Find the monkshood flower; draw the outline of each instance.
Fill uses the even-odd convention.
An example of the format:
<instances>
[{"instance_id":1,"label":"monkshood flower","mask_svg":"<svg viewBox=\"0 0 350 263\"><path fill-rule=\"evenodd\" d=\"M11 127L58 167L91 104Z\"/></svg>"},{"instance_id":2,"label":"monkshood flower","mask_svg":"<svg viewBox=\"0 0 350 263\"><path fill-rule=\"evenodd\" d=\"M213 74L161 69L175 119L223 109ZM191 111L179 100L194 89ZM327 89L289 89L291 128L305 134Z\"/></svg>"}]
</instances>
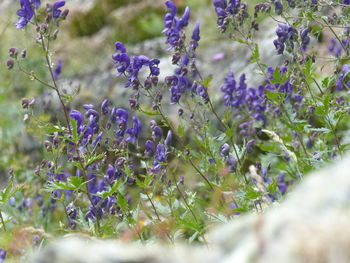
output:
<instances>
[{"instance_id":1,"label":"monkshood flower","mask_svg":"<svg viewBox=\"0 0 350 263\"><path fill-rule=\"evenodd\" d=\"M164 144L167 146L169 146L172 140L172 132L173 131L169 130L166 137L164 141Z\"/></svg>"},{"instance_id":2,"label":"monkshood flower","mask_svg":"<svg viewBox=\"0 0 350 263\"><path fill-rule=\"evenodd\" d=\"M224 144L220 147L220 154L223 156L228 156L230 151L230 145L226 143Z\"/></svg>"},{"instance_id":3,"label":"monkshood flower","mask_svg":"<svg viewBox=\"0 0 350 263\"><path fill-rule=\"evenodd\" d=\"M129 136L126 139L126 141L131 143L135 143L136 140L141 132L142 128L142 125L140 121L137 117L133 117L133 124L132 128L127 129L126 132Z\"/></svg>"},{"instance_id":4,"label":"monkshood flower","mask_svg":"<svg viewBox=\"0 0 350 263\"><path fill-rule=\"evenodd\" d=\"M145 144L145 154L147 158L153 157L154 153L155 153L156 149L154 142L150 140L147 140Z\"/></svg>"},{"instance_id":5,"label":"monkshood flower","mask_svg":"<svg viewBox=\"0 0 350 263\"><path fill-rule=\"evenodd\" d=\"M62 71L62 60L58 60L57 64L53 71L53 76L56 81L60 76Z\"/></svg>"},{"instance_id":6,"label":"monkshood flower","mask_svg":"<svg viewBox=\"0 0 350 263\"><path fill-rule=\"evenodd\" d=\"M349 81L345 83L346 77L350 69L348 65L347 66L346 64L342 66L342 70L338 78L335 83L335 90L338 91L339 91L343 89L343 88L344 83L349 90L350 87L350 81Z\"/></svg>"},{"instance_id":7,"label":"monkshood flower","mask_svg":"<svg viewBox=\"0 0 350 263\"><path fill-rule=\"evenodd\" d=\"M180 18L179 19L176 15L177 13L177 9L175 3L171 0L169 0L165 3L169 12L165 15L164 20L164 24L165 30L164 28L163 32L167 38L166 43L167 44L169 45L169 49L177 48L181 48L183 44L184 40L184 35L183 31L184 29L188 24L190 16L190 10L187 6L182 17Z\"/></svg>"},{"instance_id":8,"label":"monkshood flower","mask_svg":"<svg viewBox=\"0 0 350 263\"><path fill-rule=\"evenodd\" d=\"M305 52L309 43L310 43L310 37L308 36L309 30L308 28L303 28L305 29L302 29L300 33L301 41L301 50Z\"/></svg>"},{"instance_id":9,"label":"monkshood flower","mask_svg":"<svg viewBox=\"0 0 350 263\"><path fill-rule=\"evenodd\" d=\"M225 31L227 22L226 23L226 18L235 16L239 11L241 5L241 1L239 0L228 0L230 1L224 0L213 0L213 4L217 15L217 22L218 26L223 30L221 31Z\"/></svg>"},{"instance_id":10,"label":"monkshood flower","mask_svg":"<svg viewBox=\"0 0 350 263\"><path fill-rule=\"evenodd\" d=\"M30 21L33 18L35 10L39 8L41 3L40 0L20 0L20 4L21 8L15 13L19 16L18 20L15 25L19 29L25 27Z\"/></svg>"},{"instance_id":11,"label":"monkshood flower","mask_svg":"<svg viewBox=\"0 0 350 263\"><path fill-rule=\"evenodd\" d=\"M3 249L0 249L0 263L5 261L7 253L7 251Z\"/></svg>"},{"instance_id":12,"label":"monkshood flower","mask_svg":"<svg viewBox=\"0 0 350 263\"><path fill-rule=\"evenodd\" d=\"M195 27L192 33L192 36L190 44L190 48L193 50L194 50L199 46L198 42L200 41L200 24L201 23L197 22Z\"/></svg>"},{"instance_id":13,"label":"monkshood flower","mask_svg":"<svg viewBox=\"0 0 350 263\"><path fill-rule=\"evenodd\" d=\"M124 109L123 108L119 108L114 111L112 108L111 117L111 121L117 123L118 128L116 131L116 135L121 137L124 136L126 130L129 117L129 116L128 112Z\"/></svg>"},{"instance_id":14,"label":"monkshood flower","mask_svg":"<svg viewBox=\"0 0 350 263\"><path fill-rule=\"evenodd\" d=\"M115 45L115 49L117 53L113 54L113 56L112 57L115 62L114 65L116 66L119 73L119 74L123 74L129 68L130 64L130 58L128 54L126 53L126 49L124 45L120 42L116 42Z\"/></svg>"},{"instance_id":15,"label":"monkshood flower","mask_svg":"<svg viewBox=\"0 0 350 263\"><path fill-rule=\"evenodd\" d=\"M65 5L65 1L56 1L53 5L52 9L52 13L54 18L57 19L59 18L62 12L63 11L59 9L61 8Z\"/></svg>"},{"instance_id":16,"label":"monkshood flower","mask_svg":"<svg viewBox=\"0 0 350 263\"><path fill-rule=\"evenodd\" d=\"M277 180L279 190L282 195L284 195L286 192L288 187L285 181L285 178L286 174L284 173L280 173L277 177L276 182Z\"/></svg>"},{"instance_id":17,"label":"monkshood flower","mask_svg":"<svg viewBox=\"0 0 350 263\"><path fill-rule=\"evenodd\" d=\"M273 41L274 44L278 54L283 54L284 50L287 49L288 51L292 51L294 47L294 43L297 39L297 30L293 27L290 25L286 23L279 23L276 32L278 38Z\"/></svg>"},{"instance_id":18,"label":"monkshood flower","mask_svg":"<svg viewBox=\"0 0 350 263\"><path fill-rule=\"evenodd\" d=\"M346 5L350 5L350 0L343 0L343 4Z\"/></svg>"},{"instance_id":19,"label":"monkshood flower","mask_svg":"<svg viewBox=\"0 0 350 263\"><path fill-rule=\"evenodd\" d=\"M281 2L282 1L276 0L274 1L275 9L275 13L279 15L282 14L283 10L283 6Z\"/></svg>"},{"instance_id":20,"label":"monkshood flower","mask_svg":"<svg viewBox=\"0 0 350 263\"><path fill-rule=\"evenodd\" d=\"M156 76L160 75L160 71L158 66L160 62L159 59L150 59L145 56L136 56L131 59L129 55L127 54L125 46L120 42L116 42L115 47L116 53L113 54L112 58L115 62L114 61L114 65L119 73L119 75L125 74L128 78L128 82L127 82L124 87L137 86L140 84L138 80L138 75L141 69L145 66L149 68L150 72L149 77Z\"/></svg>"},{"instance_id":21,"label":"monkshood flower","mask_svg":"<svg viewBox=\"0 0 350 263\"><path fill-rule=\"evenodd\" d=\"M226 159L226 163L229 169L229 172L235 172L237 167L237 161L235 157L231 156L227 156Z\"/></svg>"},{"instance_id":22,"label":"monkshood flower","mask_svg":"<svg viewBox=\"0 0 350 263\"><path fill-rule=\"evenodd\" d=\"M108 99L106 99L102 102L101 106L101 110L102 114L107 115L109 112L109 105L110 103Z\"/></svg>"},{"instance_id":23,"label":"monkshood flower","mask_svg":"<svg viewBox=\"0 0 350 263\"><path fill-rule=\"evenodd\" d=\"M67 217L68 215L69 226L73 229L75 229L76 225L76 222L75 221L77 217L77 210L75 206L72 203L66 206Z\"/></svg>"}]
</instances>

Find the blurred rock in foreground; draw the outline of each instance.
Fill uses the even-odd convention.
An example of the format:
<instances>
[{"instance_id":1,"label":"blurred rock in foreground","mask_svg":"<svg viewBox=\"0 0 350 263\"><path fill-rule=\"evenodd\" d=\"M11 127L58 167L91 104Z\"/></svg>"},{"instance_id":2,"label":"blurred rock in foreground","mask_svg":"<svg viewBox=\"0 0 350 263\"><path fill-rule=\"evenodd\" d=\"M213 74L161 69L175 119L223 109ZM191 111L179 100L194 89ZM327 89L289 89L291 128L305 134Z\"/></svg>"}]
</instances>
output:
<instances>
[{"instance_id":1,"label":"blurred rock in foreground","mask_svg":"<svg viewBox=\"0 0 350 263\"><path fill-rule=\"evenodd\" d=\"M230 223L223 225L212 231L208 238L210 248L196 246L196 247L181 245L171 246L157 245L147 246L122 244L116 241L96 241L73 238L66 238L53 243L31 258L29 262L38 263L54 262L115 263L173 263L204 263L208 262L223 263L264 262L268 263L317 262L346 263L350 261L350 232L348 227L350 220L350 155L337 164L308 176L295 191L290 194L285 202L261 214L251 214L240 218Z\"/></svg>"}]
</instances>

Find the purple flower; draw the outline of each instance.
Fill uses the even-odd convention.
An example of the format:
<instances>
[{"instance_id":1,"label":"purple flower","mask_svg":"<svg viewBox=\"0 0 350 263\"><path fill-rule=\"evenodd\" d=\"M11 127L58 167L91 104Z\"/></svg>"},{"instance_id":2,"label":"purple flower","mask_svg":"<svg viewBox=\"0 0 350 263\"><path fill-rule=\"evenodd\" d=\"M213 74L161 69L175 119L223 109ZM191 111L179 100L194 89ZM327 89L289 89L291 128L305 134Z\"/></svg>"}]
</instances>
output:
<instances>
[{"instance_id":1,"label":"purple flower","mask_svg":"<svg viewBox=\"0 0 350 263\"><path fill-rule=\"evenodd\" d=\"M21 8L15 13L19 16L18 20L15 25L19 29L25 27L33 17L35 11L33 10L39 8L40 4L40 0L20 0L20 2Z\"/></svg>"},{"instance_id":2,"label":"purple flower","mask_svg":"<svg viewBox=\"0 0 350 263\"><path fill-rule=\"evenodd\" d=\"M103 135L103 131L102 133L101 131L92 143L93 147L97 147L96 146L101 140Z\"/></svg>"},{"instance_id":3,"label":"purple flower","mask_svg":"<svg viewBox=\"0 0 350 263\"><path fill-rule=\"evenodd\" d=\"M59 18L62 12L62 11L59 9L65 5L65 1L56 1L53 5L52 11L53 15L54 18L57 19Z\"/></svg>"},{"instance_id":4,"label":"purple flower","mask_svg":"<svg viewBox=\"0 0 350 263\"><path fill-rule=\"evenodd\" d=\"M56 80L60 77L62 70L62 60L58 60L56 67L54 68L53 75L54 79Z\"/></svg>"},{"instance_id":5,"label":"purple flower","mask_svg":"<svg viewBox=\"0 0 350 263\"><path fill-rule=\"evenodd\" d=\"M156 148L154 142L150 140L147 140L145 144L145 152L146 158L147 156L149 158L153 156L156 150Z\"/></svg>"},{"instance_id":6,"label":"purple flower","mask_svg":"<svg viewBox=\"0 0 350 263\"><path fill-rule=\"evenodd\" d=\"M224 144L220 147L220 154L223 156L228 156L228 155L230 151L230 145L226 143Z\"/></svg>"},{"instance_id":7,"label":"purple flower","mask_svg":"<svg viewBox=\"0 0 350 263\"><path fill-rule=\"evenodd\" d=\"M234 172L236 171L237 163L236 157L235 159L232 155L231 157L226 157L226 163L228 167L230 172Z\"/></svg>"},{"instance_id":8,"label":"purple flower","mask_svg":"<svg viewBox=\"0 0 350 263\"><path fill-rule=\"evenodd\" d=\"M234 203L230 203L230 205L229 205L231 209L236 209L239 207ZM234 212L234 215L240 215L240 212Z\"/></svg>"},{"instance_id":9,"label":"purple flower","mask_svg":"<svg viewBox=\"0 0 350 263\"><path fill-rule=\"evenodd\" d=\"M281 173L277 176L277 180L276 178L278 185L278 187L282 195L284 195L286 192L288 187L286 183L285 182L285 175L287 174L283 173Z\"/></svg>"},{"instance_id":10,"label":"purple flower","mask_svg":"<svg viewBox=\"0 0 350 263\"><path fill-rule=\"evenodd\" d=\"M120 42L116 42L115 45L115 50L118 52L114 54L113 55L112 57L115 62L114 65L116 66L119 73L119 74L123 74L129 68L130 64L130 58L128 54L126 53L126 49L124 45Z\"/></svg>"},{"instance_id":11,"label":"purple flower","mask_svg":"<svg viewBox=\"0 0 350 263\"><path fill-rule=\"evenodd\" d=\"M156 125L152 127L152 138L155 140L159 139L158 140L162 137L162 135L163 133L161 128L158 126Z\"/></svg>"},{"instance_id":12,"label":"purple flower","mask_svg":"<svg viewBox=\"0 0 350 263\"><path fill-rule=\"evenodd\" d=\"M110 103L108 99L106 99L102 102L101 106L101 110L104 115L107 115L109 111L109 105Z\"/></svg>"},{"instance_id":13,"label":"purple flower","mask_svg":"<svg viewBox=\"0 0 350 263\"><path fill-rule=\"evenodd\" d=\"M137 117L133 117L133 124L132 128L126 130L126 132L129 136L126 139L127 143L128 142L134 143L139 135L142 129L142 126L140 121Z\"/></svg>"},{"instance_id":14,"label":"purple flower","mask_svg":"<svg viewBox=\"0 0 350 263\"><path fill-rule=\"evenodd\" d=\"M76 110L72 110L70 113L70 117L75 120L77 121L77 126L80 127L82 123L83 119L83 118L82 114L78 111Z\"/></svg>"},{"instance_id":15,"label":"purple flower","mask_svg":"<svg viewBox=\"0 0 350 263\"><path fill-rule=\"evenodd\" d=\"M166 0L166 5L169 12L165 15L164 20L164 24L165 30L164 28L163 32L166 36L167 37L166 44L169 44L169 49L178 48L182 46L184 41L180 41L182 38L181 34L183 30L188 24L190 16L190 10L187 6L182 17L180 18L176 17L177 11L176 5L175 5L173 1L169 0L167 2Z\"/></svg>"},{"instance_id":16,"label":"purple flower","mask_svg":"<svg viewBox=\"0 0 350 263\"><path fill-rule=\"evenodd\" d=\"M129 115L127 111L126 110L122 108L118 108L115 113L116 117L116 121L118 125L118 129L119 127L117 134L119 136L123 136L126 128L127 126L128 119Z\"/></svg>"},{"instance_id":17,"label":"purple flower","mask_svg":"<svg viewBox=\"0 0 350 263\"><path fill-rule=\"evenodd\" d=\"M166 138L164 142L165 145L168 146L170 145L172 138L172 132L170 129L167 134Z\"/></svg>"},{"instance_id":18,"label":"purple flower","mask_svg":"<svg viewBox=\"0 0 350 263\"><path fill-rule=\"evenodd\" d=\"M276 14L280 15L283 11L283 7L280 1L279 0L275 0L277 1L274 1L275 9Z\"/></svg>"},{"instance_id":19,"label":"purple flower","mask_svg":"<svg viewBox=\"0 0 350 263\"><path fill-rule=\"evenodd\" d=\"M347 66L346 64L342 66L342 70L341 73L335 83L335 90L338 91L342 90L343 88L343 84L345 81L345 79L349 71L350 70L348 64ZM347 85L349 89L350 87L350 86L347 82L346 85Z\"/></svg>"},{"instance_id":20,"label":"purple flower","mask_svg":"<svg viewBox=\"0 0 350 263\"><path fill-rule=\"evenodd\" d=\"M308 36L309 30L308 28L303 28L305 29L302 29L300 33L301 41L301 50L305 52L309 43L310 43L310 37Z\"/></svg>"},{"instance_id":21,"label":"purple flower","mask_svg":"<svg viewBox=\"0 0 350 263\"><path fill-rule=\"evenodd\" d=\"M3 249L0 249L0 263L5 261L7 253L7 251Z\"/></svg>"},{"instance_id":22,"label":"purple flower","mask_svg":"<svg viewBox=\"0 0 350 263\"><path fill-rule=\"evenodd\" d=\"M297 34L297 30L293 27L286 23L279 23L276 32L278 39L275 39L274 42L273 42L277 50L278 55L279 54L283 54L283 53L286 47L288 51L292 51L294 47L294 42L296 39Z\"/></svg>"}]
</instances>

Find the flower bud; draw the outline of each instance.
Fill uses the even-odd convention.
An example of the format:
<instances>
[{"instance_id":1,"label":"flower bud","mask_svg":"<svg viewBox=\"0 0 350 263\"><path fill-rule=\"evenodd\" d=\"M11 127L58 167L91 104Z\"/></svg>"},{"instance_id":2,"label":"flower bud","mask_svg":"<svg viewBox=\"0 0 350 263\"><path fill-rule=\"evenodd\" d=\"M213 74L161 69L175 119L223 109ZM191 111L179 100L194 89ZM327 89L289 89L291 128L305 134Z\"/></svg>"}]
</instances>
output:
<instances>
[{"instance_id":1,"label":"flower bud","mask_svg":"<svg viewBox=\"0 0 350 263\"><path fill-rule=\"evenodd\" d=\"M69 9L64 9L61 14L61 16L64 20L68 15L69 13Z\"/></svg>"},{"instance_id":2,"label":"flower bud","mask_svg":"<svg viewBox=\"0 0 350 263\"><path fill-rule=\"evenodd\" d=\"M138 103L136 99L129 99L129 104L132 109L137 109L138 107Z\"/></svg>"},{"instance_id":3,"label":"flower bud","mask_svg":"<svg viewBox=\"0 0 350 263\"><path fill-rule=\"evenodd\" d=\"M26 49L23 49L21 53L21 57L24 58L26 58L27 53Z\"/></svg>"},{"instance_id":4,"label":"flower bud","mask_svg":"<svg viewBox=\"0 0 350 263\"><path fill-rule=\"evenodd\" d=\"M40 28L40 32L43 34L47 32L48 29L48 25L46 24L41 24Z\"/></svg>"},{"instance_id":5,"label":"flower bud","mask_svg":"<svg viewBox=\"0 0 350 263\"><path fill-rule=\"evenodd\" d=\"M46 140L44 143L46 150L49 151L51 147L51 142Z\"/></svg>"},{"instance_id":6,"label":"flower bud","mask_svg":"<svg viewBox=\"0 0 350 263\"><path fill-rule=\"evenodd\" d=\"M8 61L7 59L7 65L8 69L12 69L14 66L14 60L13 59L9 59Z\"/></svg>"},{"instance_id":7,"label":"flower bud","mask_svg":"<svg viewBox=\"0 0 350 263\"><path fill-rule=\"evenodd\" d=\"M29 99L25 98L22 98L22 102L21 100L22 104L22 108L24 108L24 109L28 107L29 105Z\"/></svg>"},{"instance_id":8,"label":"flower bud","mask_svg":"<svg viewBox=\"0 0 350 263\"><path fill-rule=\"evenodd\" d=\"M9 49L9 54L11 58L15 58L16 60L18 53L18 49L14 47L13 47Z\"/></svg>"},{"instance_id":9,"label":"flower bud","mask_svg":"<svg viewBox=\"0 0 350 263\"><path fill-rule=\"evenodd\" d=\"M47 23L50 23L51 22L53 17L52 13L48 13L45 19L46 24Z\"/></svg>"}]
</instances>

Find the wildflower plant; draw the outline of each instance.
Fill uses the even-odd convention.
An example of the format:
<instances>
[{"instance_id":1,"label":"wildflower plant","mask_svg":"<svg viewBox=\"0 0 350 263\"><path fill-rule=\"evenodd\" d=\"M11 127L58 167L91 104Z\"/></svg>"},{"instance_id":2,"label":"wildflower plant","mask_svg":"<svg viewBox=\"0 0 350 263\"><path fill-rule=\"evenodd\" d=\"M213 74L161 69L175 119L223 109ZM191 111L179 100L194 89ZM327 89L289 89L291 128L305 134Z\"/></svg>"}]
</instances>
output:
<instances>
[{"instance_id":1,"label":"wildflower plant","mask_svg":"<svg viewBox=\"0 0 350 263\"><path fill-rule=\"evenodd\" d=\"M51 121L43 122L36 118L35 99L22 98L22 104L28 121L46 131L46 140L42 142L46 150L45 157L34 171L43 187L30 197L20 188L13 190L17 178L11 177L11 183L3 192L0 202L0 217L3 202L8 202L9 216L16 217L14 210L36 207L35 212L59 221L61 232L78 231L101 237L120 237L130 232L133 239L142 242L159 238L173 242L181 237L190 241L206 242L205 235L208 226L213 222L224 222L250 211L259 213L280 200L310 171L342 156L348 149L349 98L348 94L350 85L348 60L349 25L348 16L350 9L348 1L298 0L276 1L263 1L250 8L246 2L238 0L213 0L212 7L217 17L212 20L222 34L247 47L251 53L250 63L257 65L258 73L264 78L258 86L250 86L245 74L230 70L219 86L213 84L209 72L202 72L197 62L201 36L201 23L193 21L188 6L181 13L172 0L165 1L164 29L165 43L175 69L173 74L160 79L160 60L143 55L131 56L124 44L118 41L114 45L115 51L110 60L115 68L115 77L123 80L130 95L129 108L119 107L118 102L107 98L98 105L85 104L80 108L73 108L76 91L69 93L60 87L61 72L65 70L63 62L53 56L54 42L59 40L59 28L69 13L65 1L43 3L35 0L21 0L16 27L33 33L48 70L46 79L38 76L33 69L26 69L22 62L29 54L10 48L7 68L21 72L53 92L60 103L61 110ZM281 56L282 64L276 67L267 66L260 58L259 45L255 37L262 17L276 22L276 36L271 41L271 48L275 48L275 56ZM332 34L326 63L333 68L331 73L323 73L317 65L322 58L311 45L326 31ZM165 108L178 112L178 122L167 116ZM214 100L213 93L221 95L219 101ZM41 220L38 226L48 227ZM25 198L35 199L34 205ZM335 12L328 14L328 6ZM148 75L139 74L146 70ZM3 230L6 223L2 220Z\"/></svg>"}]
</instances>

